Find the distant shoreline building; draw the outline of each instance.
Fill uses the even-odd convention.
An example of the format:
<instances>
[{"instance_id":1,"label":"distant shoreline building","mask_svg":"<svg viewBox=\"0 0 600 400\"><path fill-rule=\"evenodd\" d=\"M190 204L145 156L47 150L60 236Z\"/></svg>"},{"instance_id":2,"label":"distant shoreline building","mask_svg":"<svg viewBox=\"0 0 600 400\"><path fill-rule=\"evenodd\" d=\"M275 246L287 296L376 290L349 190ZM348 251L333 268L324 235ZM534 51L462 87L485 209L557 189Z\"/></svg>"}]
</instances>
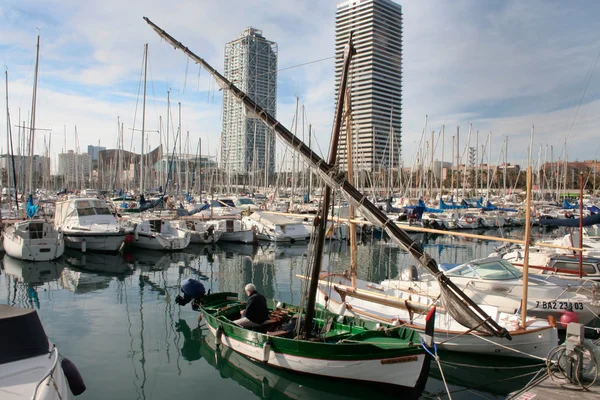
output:
<instances>
[{"instance_id":1,"label":"distant shoreline building","mask_svg":"<svg viewBox=\"0 0 600 400\"><path fill-rule=\"evenodd\" d=\"M105 151L107 147L99 146L88 145L87 152L90 158L90 159L92 166L92 170L96 170L98 167L98 163L99 155L100 151Z\"/></svg>"},{"instance_id":2,"label":"distant shoreline building","mask_svg":"<svg viewBox=\"0 0 600 400\"><path fill-rule=\"evenodd\" d=\"M58 156L58 171L57 175L63 176L65 184L69 187L84 187L89 185L91 170L90 156L86 153L78 154L71 150L66 153L60 153Z\"/></svg>"},{"instance_id":3,"label":"distant shoreline building","mask_svg":"<svg viewBox=\"0 0 600 400\"><path fill-rule=\"evenodd\" d=\"M242 105L229 91L224 91L223 98L221 161L222 170L230 176L255 175L260 183L274 174L275 166L275 133L258 118L247 113ZM242 32L241 36L225 45L224 76L273 116L276 117L278 51L277 44L264 38L261 30L250 27Z\"/></svg>"},{"instance_id":4,"label":"distant shoreline building","mask_svg":"<svg viewBox=\"0 0 600 400\"><path fill-rule=\"evenodd\" d=\"M351 100L354 143L353 162L359 170L396 169L401 165L402 133L402 9L400 5L390 0L350 0L337 5L336 18L336 67L335 71L336 99L342 71L344 49L348 42L349 34L353 31L353 42L357 52L351 64L348 82ZM342 168L346 168L347 159L346 150L346 135L342 133L340 141L339 163Z\"/></svg>"}]
</instances>

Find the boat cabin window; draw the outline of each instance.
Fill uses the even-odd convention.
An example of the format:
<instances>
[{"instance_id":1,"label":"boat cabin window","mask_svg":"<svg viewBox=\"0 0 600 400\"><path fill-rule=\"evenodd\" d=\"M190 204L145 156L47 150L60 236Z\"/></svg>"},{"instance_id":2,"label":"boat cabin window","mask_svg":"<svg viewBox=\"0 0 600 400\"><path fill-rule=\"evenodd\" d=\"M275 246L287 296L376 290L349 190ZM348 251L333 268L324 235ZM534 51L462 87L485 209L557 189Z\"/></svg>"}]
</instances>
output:
<instances>
[{"instance_id":1,"label":"boat cabin window","mask_svg":"<svg viewBox=\"0 0 600 400\"><path fill-rule=\"evenodd\" d=\"M235 206L234 202L230 199L220 199L219 201L227 206L231 207L235 207Z\"/></svg>"},{"instance_id":2,"label":"boat cabin window","mask_svg":"<svg viewBox=\"0 0 600 400\"><path fill-rule=\"evenodd\" d=\"M44 224L43 222L37 223L38 222L34 223L32 222L30 223L29 224L29 238L32 239L42 239L44 235L43 228L44 228Z\"/></svg>"},{"instance_id":3,"label":"boat cabin window","mask_svg":"<svg viewBox=\"0 0 600 400\"><path fill-rule=\"evenodd\" d=\"M111 215L110 211L107 204L100 201L87 200L85 201L79 201L76 203L77 211L77 216L102 215Z\"/></svg>"},{"instance_id":4,"label":"boat cabin window","mask_svg":"<svg viewBox=\"0 0 600 400\"><path fill-rule=\"evenodd\" d=\"M255 205L255 204L251 199L247 198L241 198L236 201L237 205L238 206L251 205Z\"/></svg>"},{"instance_id":5,"label":"boat cabin window","mask_svg":"<svg viewBox=\"0 0 600 400\"><path fill-rule=\"evenodd\" d=\"M508 262L503 260L496 260L488 262L468 264L448 272L449 277L450 276L471 277L494 280L502 280L517 279L521 278L522 273Z\"/></svg>"},{"instance_id":6,"label":"boat cabin window","mask_svg":"<svg viewBox=\"0 0 600 400\"><path fill-rule=\"evenodd\" d=\"M467 264L461 267L451 271L447 274L450 276L469 277L477 277L476 273L475 272L471 266Z\"/></svg>"},{"instance_id":7,"label":"boat cabin window","mask_svg":"<svg viewBox=\"0 0 600 400\"><path fill-rule=\"evenodd\" d=\"M551 267L561 270L571 271L575 272L579 272L579 262L574 262L558 261ZM583 263L582 268L583 272L587 274L598 274L594 264L590 263Z\"/></svg>"}]
</instances>

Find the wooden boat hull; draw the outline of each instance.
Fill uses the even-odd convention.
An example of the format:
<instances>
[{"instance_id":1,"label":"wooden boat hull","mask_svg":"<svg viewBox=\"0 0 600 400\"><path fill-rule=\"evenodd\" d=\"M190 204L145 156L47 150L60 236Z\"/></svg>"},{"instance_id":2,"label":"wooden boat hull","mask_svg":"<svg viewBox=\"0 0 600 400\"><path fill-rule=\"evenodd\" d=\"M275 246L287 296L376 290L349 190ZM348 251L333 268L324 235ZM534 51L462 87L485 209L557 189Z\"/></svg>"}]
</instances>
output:
<instances>
[{"instance_id":1,"label":"wooden boat hull","mask_svg":"<svg viewBox=\"0 0 600 400\"><path fill-rule=\"evenodd\" d=\"M418 395L423 388L427 377L429 366L429 357L418 343L420 338L413 330L403 328L386 339L385 332L373 330L366 333L368 339L359 335L349 336L347 343L336 339L329 342L298 340L275 336L242 328L215 312L215 308L209 309L201 305L201 310L217 345L222 345L250 358L278 368L304 373L339 379L368 382L393 386L400 390ZM211 297L229 295L230 300L237 296L233 293L220 293ZM239 307L230 311L239 315Z\"/></svg>"}]
</instances>

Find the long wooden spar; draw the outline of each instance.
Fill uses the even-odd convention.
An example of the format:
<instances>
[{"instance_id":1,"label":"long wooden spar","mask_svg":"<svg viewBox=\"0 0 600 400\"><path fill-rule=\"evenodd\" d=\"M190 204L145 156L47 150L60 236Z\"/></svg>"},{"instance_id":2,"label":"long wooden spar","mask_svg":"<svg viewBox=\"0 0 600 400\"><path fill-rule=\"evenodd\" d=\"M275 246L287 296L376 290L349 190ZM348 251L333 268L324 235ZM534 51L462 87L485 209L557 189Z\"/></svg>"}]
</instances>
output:
<instances>
[{"instance_id":1,"label":"long wooden spar","mask_svg":"<svg viewBox=\"0 0 600 400\"><path fill-rule=\"evenodd\" d=\"M175 49L179 49L213 75L218 84L223 90L227 90L242 102L247 110L259 118L269 127L275 131L282 141L296 150L324 181L327 186L339 189L347 200L361 210L362 214L374 224L381 227L424 267L437 278L443 293L443 300L454 307L446 307L453 318L469 328L479 325L479 330L492 335L510 338L510 334L506 329L501 327L493 320L474 302L453 283L448 277L441 273L435 260L431 257L399 227L361 193L347 180L344 172L326 162L279 122L243 92L219 73L208 63L151 21L146 16L144 19L160 37L172 45Z\"/></svg>"}]
</instances>

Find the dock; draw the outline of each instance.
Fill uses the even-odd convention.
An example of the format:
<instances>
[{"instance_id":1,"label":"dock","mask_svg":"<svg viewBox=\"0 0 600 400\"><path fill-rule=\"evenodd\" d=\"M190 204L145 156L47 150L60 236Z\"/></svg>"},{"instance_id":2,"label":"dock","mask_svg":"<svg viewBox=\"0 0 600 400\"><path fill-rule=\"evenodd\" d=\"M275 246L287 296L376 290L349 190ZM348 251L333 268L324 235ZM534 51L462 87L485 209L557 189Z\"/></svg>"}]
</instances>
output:
<instances>
[{"instance_id":1,"label":"dock","mask_svg":"<svg viewBox=\"0 0 600 400\"><path fill-rule=\"evenodd\" d=\"M600 399L600 377L598 377L594 383L590 382L583 382L587 385L592 385L585 389L578 385L570 383L567 379L561 378L554 376L550 377L545 370L538 379L533 381L521 390L508 395L506 399L515 400L593 400Z\"/></svg>"}]
</instances>

